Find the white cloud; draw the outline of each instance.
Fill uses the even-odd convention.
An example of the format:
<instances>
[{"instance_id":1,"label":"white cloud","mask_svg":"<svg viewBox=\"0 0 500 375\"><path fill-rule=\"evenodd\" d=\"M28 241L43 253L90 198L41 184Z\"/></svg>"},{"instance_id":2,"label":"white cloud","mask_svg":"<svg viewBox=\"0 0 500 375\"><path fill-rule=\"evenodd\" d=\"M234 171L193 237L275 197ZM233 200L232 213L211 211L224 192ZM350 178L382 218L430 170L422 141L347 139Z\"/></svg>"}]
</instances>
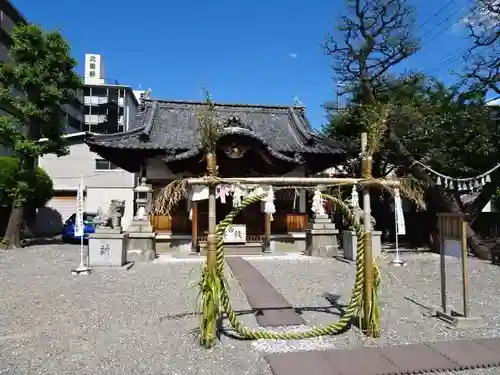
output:
<instances>
[{"instance_id":1,"label":"white cloud","mask_svg":"<svg viewBox=\"0 0 500 375\"><path fill-rule=\"evenodd\" d=\"M298 54L294 53L290 53L289 56L289 57L294 58L298 58Z\"/></svg>"}]
</instances>

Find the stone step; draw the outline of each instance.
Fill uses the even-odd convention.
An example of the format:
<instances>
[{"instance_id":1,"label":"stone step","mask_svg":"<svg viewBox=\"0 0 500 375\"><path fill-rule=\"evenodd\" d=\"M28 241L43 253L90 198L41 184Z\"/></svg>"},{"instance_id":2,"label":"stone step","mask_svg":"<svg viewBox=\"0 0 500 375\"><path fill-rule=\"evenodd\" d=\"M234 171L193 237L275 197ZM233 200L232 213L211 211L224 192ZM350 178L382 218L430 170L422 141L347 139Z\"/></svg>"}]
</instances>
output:
<instances>
[{"instance_id":1,"label":"stone step","mask_svg":"<svg viewBox=\"0 0 500 375\"><path fill-rule=\"evenodd\" d=\"M257 255L262 254L262 250L263 248L262 243L256 242L257 243L237 244L226 244L224 247L224 251L225 255ZM205 256L207 252L206 249L206 245L202 244L200 251L200 255Z\"/></svg>"}]
</instances>

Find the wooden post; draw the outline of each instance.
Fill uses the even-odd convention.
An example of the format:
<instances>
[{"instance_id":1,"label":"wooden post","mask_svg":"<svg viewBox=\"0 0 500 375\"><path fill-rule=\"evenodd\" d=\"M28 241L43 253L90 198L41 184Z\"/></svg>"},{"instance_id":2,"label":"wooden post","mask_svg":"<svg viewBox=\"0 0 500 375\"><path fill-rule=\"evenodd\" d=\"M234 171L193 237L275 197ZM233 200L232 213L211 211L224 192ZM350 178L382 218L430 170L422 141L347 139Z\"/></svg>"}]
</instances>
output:
<instances>
[{"instance_id":1,"label":"wooden post","mask_svg":"<svg viewBox=\"0 0 500 375\"><path fill-rule=\"evenodd\" d=\"M374 278L373 271L372 239L370 197L370 190L368 186L363 186L363 207L364 215L363 219L364 229L364 290L364 312L365 324L368 325L370 313L372 309L372 295ZM371 177L372 171L372 156L368 154L368 142L367 133L362 133L361 136L362 159L361 164L362 168L361 177L367 179Z\"/></svg>"},{"instance_id":2,"label":"wooden post","mask_svg":"<svg viewBox=\"0 0 500 375\"><path fill-rule=\"evenodd\" d=\"M440 266L441 288L441 303L443 312L447 312L447 306L446 283L446 273L444 241L444 236L448 234L446 234L447 218L438 214L438 230L439 238L440 260Z\"/></svg>"},{"instance_id":3,"label":"wooden post","mask_svg":"<svg viewBox=\"0 0 500 375\"><path fill-rule=\"evenodd\" d=\"M270 252L270 246L271 238L270 240L271 234L271 214L269 213L265 213L265 235L264 252Z\"/></svg>"},{"instance_id":4,"label":"wooden post","mask_svg":"<svg viewBox=\"0 0 500 375\"><path fill-rule=\"evenodd\" d=\"M192 201L192 248L192 252L195 253L198 251L198 202L196 201Z\"/></svg>"},{"instance_id":5,"label":"wooden post","mask_svg":"<svg viewBox=\"0 0 500 375\"><path fill-rule=\"evenodd\" d=\"M216 267L216 228L217 224L216 219L216 185L212 182L209 186L208 211L208 224L207 247L207 268L210 270L215 271ZM216 159L215 154L209 153L207 156L207 169L209 176L215 176L217 170Z\"/></svg>"},{"instance_id":6,"label":"wooden post","mask_svg":"<svg viewBox=\"0 0 500 375\"><path fill-rule=\"evenodd\" d=\"M440 244L441 293L441 309L429 308L431 315L439 318L450 324L450 328L456 328L460 329L467 328L477 328L484 325L482 318L471 316L468 301L468 276L467 247L467 215L460 213L448 213L438 213L438 229ZM447 304L447 294L446 288L447 284L446 277L446 265L447 255L457 258L461 257L462 287L463 296L462 306L463 312L456 311L452 305ZM449 246L456 245L456 241L460 243L460 252L457 253ZM449 245L448 241L453 243Z\"/></svg>"},{"instance_id":7,"label":"wooden post","mask_svg":"<svg viewBox=\"0 0 500 375\"><path fill-rule=\"evenodd\" d=\"M467 236L467 223L468 219L466 215L461 217L461 234L462 256L462 276L463 286L462 284L463 290L463 315L466 319L469 317L468 304L468 264L467 259L468 255Z\"/></svg>"}]
</instances>

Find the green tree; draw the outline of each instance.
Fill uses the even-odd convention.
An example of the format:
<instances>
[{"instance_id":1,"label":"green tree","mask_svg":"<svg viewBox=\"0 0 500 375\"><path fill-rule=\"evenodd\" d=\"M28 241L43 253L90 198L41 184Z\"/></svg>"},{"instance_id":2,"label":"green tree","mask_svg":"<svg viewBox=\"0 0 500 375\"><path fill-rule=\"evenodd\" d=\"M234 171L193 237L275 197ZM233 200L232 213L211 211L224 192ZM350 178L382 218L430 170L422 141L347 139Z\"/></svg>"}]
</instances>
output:
<instances>
[{"instance_id":1,"label":"green tree","mask_svg":"<svg viewBox=\"0 0 500 375\"><path fill-rule=\"evenodd\" d=\"M11 209L17 188L18 181L20 177L20 163L16 158L5 156L0 158L0 207ZM37 208L42 208L53 196L53 185L51 179L43 169L37 167L34 176L34 180L28 182L29 192L26 199L26 206Z\"/></svg>"},{"instance_id":2,"label":"green tree","mask_svg":"<svg viewBox=\"0 0 500 375\"><path fill-rule=\"evenodd\" d=\"M455 87L448 87L434 78L418 74L412 74L407 76L393 79L387 78L377 95L377 102L391 104L392 113L389 117L387 132L383 141L384 145L374 156L375 164L374 173L376 177L382 177L395 168L405 168L405 162L393 142L407 150L409 154L442 173L456 177L468 177L477 175L487 170L500 159L500 136L496 124L490 120L488 107L484 105L483 98L460 94ZM326 133L344 140L345 145L351 145L353 156L359 147L354 143L361 130L357 108L360 104L353 100L344 112L332 117L331 125L325 128ZM447 196L447 200L456 204L456 208L469 214L471 224L475 221L482 209L489 200L497 187L499 179L496 173L492 175L492 183L486 185L475 200L463 206L458 195ZM430 215L434 215L436 209L446 209L440 206L429 209ZM426 175L420 178L427 181L431 178ZM383 218L377 217L378 221L383 222ZM388 214L382 209L382 216Z\"/></svg>"},{"instance_id":3,"label":"green tree","mask_svg":"<svg viewBox=\"0 0 500 375\"><path fill-rule=\"evenodd\" d=\"M31 190L30 184L35 178L35 166L37 158L48 153L54 153L60 156L67 152L62 139L64 111L62 106L74 99L75 91L81 87L81 82L74 70L77 64L70 54L69 45L58 31L46 32L34 25L20 25L15 27L12 33L13 42L9 52L12 62L0 64L0 106L10 114L0 117L0 140L3 146L9 148L20 163L19 179L12 196L12 210L4 238L15 247L20 247L20 231L28 197ZM37 142L42 138L46 138L48 142Z\"/></svg>"},{"instance_id":4,"label":"green tree","mask_svg":"<svg viewBox=\"0 0 500 375\"><path fill-rule=\"evenodd\" d=\"M414 11L406 0L347 0L347 15L341 17L336 33L328 36L325 45L325 53L333 58L334 79L338 82L345 84L346 94L350 94L353 105L350 117L360 124L365 112L372 110L378 105L384 106L385 87L391 79L392 68L417 51L420 43L415 39L414 20ZM409 126L413 117L408 118L402 110L413 107L396 107L399 116L392 116L392 125L387 127L384 139L391 152L395 153L403 171L426 183L429 187L427 190L429 211L434 213L438 211L461 211L461 205L456 196L451 198L435 187L435 181L415 160L420 157L404 138L406 132L401 132L405 124ZM481 240L469 226L468 231L469 243L475 254L483 258L489 257L489 250L482 244ZM445 123L450 124L448 117L450 113L438 105L443 111L432 112L435 116L429 124ZM380 171L383 158L380 152L373 157L374 171ZM452 116L456 121L456 126L464 122L454 112ZM487 186L488 189L498 186L497 179ZM458 103L471 100L462 95ZM419 127L426 132L429 126ZM468 107L462 114L470 114ZM431 120L431 116L426 115L425 119ZM476 106L472 112L479 112ZM398 119L398 123L394 124L394 119ZM388 94L394 98L394 93ZM474 90L475 94L481 90Z\"/></svg>"}]
</instances>

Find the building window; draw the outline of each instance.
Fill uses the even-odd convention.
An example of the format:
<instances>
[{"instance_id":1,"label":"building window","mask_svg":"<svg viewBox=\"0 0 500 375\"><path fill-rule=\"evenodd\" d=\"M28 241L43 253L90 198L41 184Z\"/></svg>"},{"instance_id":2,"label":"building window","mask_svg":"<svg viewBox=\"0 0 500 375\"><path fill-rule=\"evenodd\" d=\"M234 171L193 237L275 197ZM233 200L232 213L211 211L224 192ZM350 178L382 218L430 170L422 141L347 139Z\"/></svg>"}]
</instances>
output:
<instances>
[{"instance_id":1,"label":"building window","mask_svg":"<svg viewBox=\"0 0 500 375\"><path fill-rule=\"evenodd\" d=\"M92 96L101 97L107 97L108 95L108 89L105 87L93 87L92 90Z\"/></svg>"},{"instance_id":2,"label":"building window","mask_svg":"<svg viewBox=\"0 0 500 375\"><path fill-rule=\"evenodd\" d=\"M119 89L119 98L125 98L125 89Z\"/></svg>"},{"instance_id":3,"label":"building window","mask_svg":"<svg viewBox=\"0 0 500 375\"><path fill-rule=\"evenodd\" d=\"M96 159L96 163L95 168L97 170L114 170L118 169L118 167L112 163L106 160L102 159Z\"/></svg>"}]
</instances>

